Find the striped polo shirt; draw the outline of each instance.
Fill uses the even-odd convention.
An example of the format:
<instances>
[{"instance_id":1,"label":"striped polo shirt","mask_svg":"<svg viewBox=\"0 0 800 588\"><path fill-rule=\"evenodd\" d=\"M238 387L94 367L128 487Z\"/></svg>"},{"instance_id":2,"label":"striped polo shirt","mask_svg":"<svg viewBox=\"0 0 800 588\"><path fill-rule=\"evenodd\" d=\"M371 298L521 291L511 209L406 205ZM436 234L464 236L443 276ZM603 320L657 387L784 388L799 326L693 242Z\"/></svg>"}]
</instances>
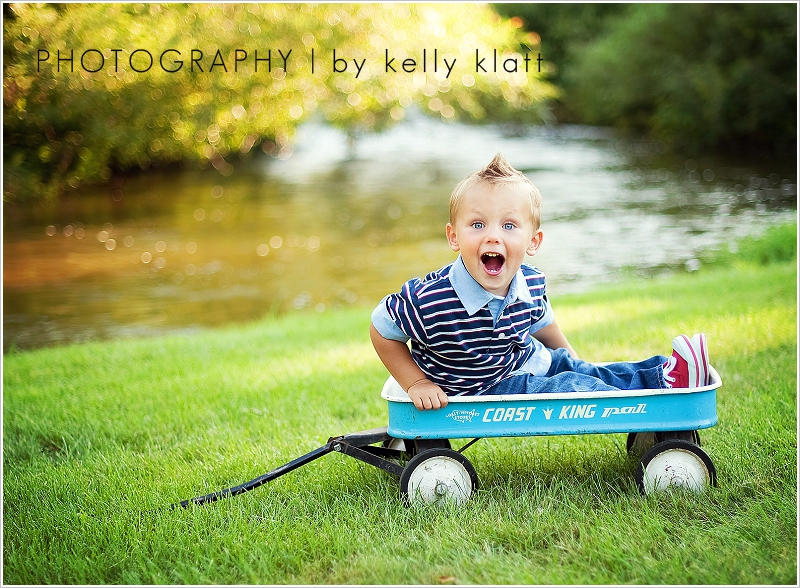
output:
<instances>
[{"instance_id":1,"label":"striped polo shirt","mask_svg":"<svg viewBox=\"0 0 800 588\"><path fill-rule=\"evenodd\" d=\"M411 353L415 362L431 381L437 384L449 395L477 394L516 372L527 372L545 376L550 365L550 352L530 334L553 322L553 313L545 293L545 276L538 268L523 264L513 278L506 298L500 298L487 291L470 275L460 256L456 261L419 279L415 278L404 284L400 292L386 296L372 313L372 324L384 338L411 342Z\"/></svg>"}]
</instances>

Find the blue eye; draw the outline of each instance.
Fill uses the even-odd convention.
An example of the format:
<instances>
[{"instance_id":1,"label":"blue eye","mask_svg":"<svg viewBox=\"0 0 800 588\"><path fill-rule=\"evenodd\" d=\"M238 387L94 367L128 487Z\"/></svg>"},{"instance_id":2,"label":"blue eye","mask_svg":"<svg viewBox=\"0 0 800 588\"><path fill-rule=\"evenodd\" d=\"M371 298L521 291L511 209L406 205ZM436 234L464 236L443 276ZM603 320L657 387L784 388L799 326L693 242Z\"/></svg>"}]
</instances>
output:
<instances>
[{"instance_id":1,"label":"blue eye","mask_svg":"<svg viewBox=\"0 0 800 588\"><path fill-rule=\"evenodd\" d=\"M476 221L472 223L472 227L476 229L481 229L485 226L483 222L479 221Z\"/></svg>"},{"instance_id":2,"label":"blue eye","mask_svg":"<svg viewBox=\"0 0 800 588\"><path fill-rule=\"evenodd\" d=\"M509 222L503 224L503 228L507 230L511 230L515 228L515 226L513 223Z\"/></svg>"}]
</instances>

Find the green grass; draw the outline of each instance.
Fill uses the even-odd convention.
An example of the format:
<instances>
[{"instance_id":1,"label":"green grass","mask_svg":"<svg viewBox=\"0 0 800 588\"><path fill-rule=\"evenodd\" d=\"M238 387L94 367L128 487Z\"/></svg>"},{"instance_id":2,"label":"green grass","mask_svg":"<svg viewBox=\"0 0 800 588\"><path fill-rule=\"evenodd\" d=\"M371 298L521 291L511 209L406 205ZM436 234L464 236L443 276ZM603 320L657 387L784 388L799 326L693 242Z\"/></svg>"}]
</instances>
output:
<instances>
[{"instance_id":1,"label":"green grass","mask_svg":"<svg viewBox=\"0 0 800 588\"><path fill-rule=\"evenodd\" d=\"M718 471L719 485L700 496L678 493L641 498L632 479L636 462L626 456L624 434L483 440L466 451L481 479L481 490L462 509L405 509L396 480L379 470L333 453L240 497L186 510L157 510L160 506L243 482L324 444L329 436L386 425L386 406L378 395L386 374L368 341L369 308L321 315L302 314L194 336L106 342L12 354L4 356L3 581L8 584L332 583L608 584L797 584L796 264L794 260L763 265L739 263L665 279L630 282L553 300L560 324L581 356L593 361L637 359L668 352L673 335L706 331L713 363L724 380L718 395L719 424L700 435Z\"/></svg>"},{"instance_id":2,"label":"green grass","mask_svg":"<svg viewBox=\"0 0 800 588\"><path fill-rule=\"evenodd\" d=\"M745 266L749 264L764 265L777 262L788 262L796 259L797 251L797 222L770 227L763 235L755 237L747 237L734 244L731 251L730 244L726 249L708 252L701 256L703 262L716 266L727 266L732 265Z\"/></svg>"}]
</instances>

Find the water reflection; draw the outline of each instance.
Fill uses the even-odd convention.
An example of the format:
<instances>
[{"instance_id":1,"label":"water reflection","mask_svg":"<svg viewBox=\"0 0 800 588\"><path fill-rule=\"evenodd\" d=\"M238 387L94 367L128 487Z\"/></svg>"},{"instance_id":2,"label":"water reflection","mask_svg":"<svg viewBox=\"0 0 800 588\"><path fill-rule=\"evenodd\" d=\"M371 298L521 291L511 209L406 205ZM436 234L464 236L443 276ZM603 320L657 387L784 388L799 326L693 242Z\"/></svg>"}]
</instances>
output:
<instances>
[{"instance_id":1,"label":"water reflection","mask_svg":"<svg viewBox=\"0 0 800 588\"><path fill-rule=\"evenodd\" d=\"M193 331L201 327L245 322L287 311L321 312L355 304L371 305L406 280L445 264L454 257L443 236L452 185L501 150L514 165L526 172L542 192L544 243L534 262L548 273L552 295L583 289L596 282L616 279L624 266L644 273L666 267L697 270L700 249L717 247L795 216L796 184L793 168L763 170L749 164L718 161L677 161L648 145L619 142L605 131L584 127L517 129L465 126L415 118L384 134L362 137L353 145L337 130L313 125L303 128L291 158L254 157L225 177L215 170L154 172L137 177L117 178L105 186L67 195L60 203L26 211L4 205L4 350L92 339Z\"/></svg>"}]
</instances>

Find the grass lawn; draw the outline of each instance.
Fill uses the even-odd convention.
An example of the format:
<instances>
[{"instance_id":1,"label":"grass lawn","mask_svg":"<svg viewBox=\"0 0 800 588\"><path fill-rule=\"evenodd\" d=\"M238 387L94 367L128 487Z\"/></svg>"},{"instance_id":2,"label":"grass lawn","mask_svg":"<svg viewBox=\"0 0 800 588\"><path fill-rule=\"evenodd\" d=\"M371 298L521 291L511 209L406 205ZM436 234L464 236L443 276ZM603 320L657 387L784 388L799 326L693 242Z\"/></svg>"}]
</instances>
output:
<instances>
[{"instance_id":1,"label":"grass lawn","mask_svg":"<svg viewBox=\"0 0 800 588\"><path fill-rule=\"evenodd\" d=\"M105 342L11 354L4 357L3 456L3 582L7 584L333 583L518 584L797 584L796 260L761 264L737 263L670 278L632 281L580 295L553 297L559 323L583 358L595 361L630 360L670 353L670 340L679 333L707 332L712 363L724 379L717 397L718 425L700 433L717 469L719 485L700 496L677 492L643 498L632 480L636 461L626 456L624 434L482 440L465 452L480 476L481 489L462 509L405 509L395 478L343 455L331 454L244 495L202 507L171 511L157 507L247 481L325 443L328 437L386 425L386 406L378 394L387 374L368 340L369 309L323 314L301 314L193 336Z\"/></svg>"}]
</instances>

